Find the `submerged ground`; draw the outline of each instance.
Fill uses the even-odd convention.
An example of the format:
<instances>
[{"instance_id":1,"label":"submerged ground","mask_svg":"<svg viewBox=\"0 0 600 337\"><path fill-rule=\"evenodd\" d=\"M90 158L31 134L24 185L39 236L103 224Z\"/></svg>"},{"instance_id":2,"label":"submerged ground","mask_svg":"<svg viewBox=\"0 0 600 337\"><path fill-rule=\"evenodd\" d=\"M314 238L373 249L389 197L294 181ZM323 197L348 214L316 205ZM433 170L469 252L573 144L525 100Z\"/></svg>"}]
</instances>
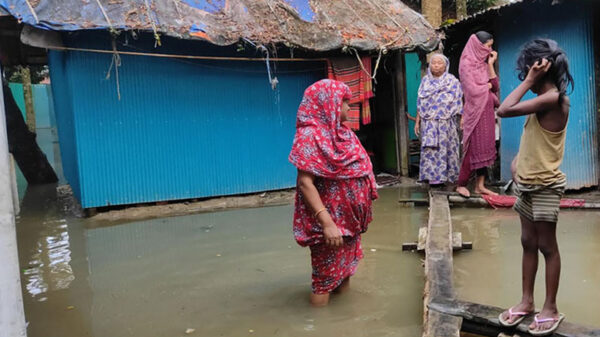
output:
<instances>
[{"instance_id":1,"label":"submerged ground","mask_svg":"<svg viewBox=\"0 0 600 337\"><path fill-rule=\"evenodd\" d=\"M307 304L310 281L309 250L296 246L291 233L292 206L284 206L226 211L125 223L102 222L70 216L63 203L57 200L54 188L37 188L27 190L17 224L24 299L30 337L106 337L137 336L144 337L185 336L188 328L193 336L409 336L421 335L423 273L420 254L401 251L401 243L416 240L418 227L427 221L427 208L399 208L397 201L402 190L393 188L380 191L381 199L375 203L375 219L363 241L365 256L347 294L335 297L329 307L317 311ZM511 210L469 209L452 209L454 229L463 233L464 240L474 242L474 250L455 254L455 278L458 294L461 299L507 307L518 301L520 289L520 259L519 226L516 215ZM600 306L600 222L597 212L571 211L561 214L559 237L563 259L563 274L558 307L574 322L595 325ZM538 276L537 303L541 307L544 289L542 268Z\"/></svg>"}]
</instances>

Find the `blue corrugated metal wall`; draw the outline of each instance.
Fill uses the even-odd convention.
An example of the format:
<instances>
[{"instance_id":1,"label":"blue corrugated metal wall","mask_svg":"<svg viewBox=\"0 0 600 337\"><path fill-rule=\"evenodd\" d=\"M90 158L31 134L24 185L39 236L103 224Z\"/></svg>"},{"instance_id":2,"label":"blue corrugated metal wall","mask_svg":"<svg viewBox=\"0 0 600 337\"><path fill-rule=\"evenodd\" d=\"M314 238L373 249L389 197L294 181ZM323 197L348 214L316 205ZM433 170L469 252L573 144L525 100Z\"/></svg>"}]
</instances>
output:
<instances>
[{"instance_id":1,"label":"blue corrugated metal wall","mask_svg":"<svg viewBox=\"0 0 600 337\"><path fill-rule=\"evenodd\" d=\"M104 79L111 63L111 55L76 52L51 52L50 61L65 170L68 180L79 193L83 208L111 205L194 198L245 193L291 187L295 185L295 170L287 160L295 129L295 117L304 89L324 74L324 63L277 64L278 88L274 91L270 88L264 62L196 61L121 55L122 65L119 69L120 101L118 100L114 70L109 80Z\"/></svg>"},{"instance_id":2,"label":"blue corrugated metal wall","mask_svg":"<svg viewBox=\"0 0 600 337\"><path fill-rule=\"evenodd\" d=\"M567 53L570 61L571 71L575 81L575 90L570 96L571 105L570 116L568 124L565 157L561 168L568 176L568 188L573 189L598 185L598 167L595 84L594 65L593 22L592 11L583 4L566 4L558 6L545 6L542 11L538 8L525 7L514 14L501 16L497 21L496 32L499 51L501 94L504 99L520 82L515 75L516 59L521 46L529 40L538 37L546 37L556 40ZM503 181L510 179L510 163L518 151L522 129L525 118L502 119L501 130L501 168ZM528 93L526 98L530 98L532 94Z\"/></svg>"},{"instance_id":3,"label":"blue corrugated metal wall","mask_svg":"<svg viewBox=\"0 0 600 337\"><path fill-rule=\"evenodd\" d=\"M73 101L72 82L66 67L67 61L67 53L53 51L49 51L48 56L48 60L52 85L53 100L54 104L63 171L65 177L67 181L71 186L76 198L81 201L82 198L77 150L76 132L74 124Z\"/></svg>"}]
</instances>

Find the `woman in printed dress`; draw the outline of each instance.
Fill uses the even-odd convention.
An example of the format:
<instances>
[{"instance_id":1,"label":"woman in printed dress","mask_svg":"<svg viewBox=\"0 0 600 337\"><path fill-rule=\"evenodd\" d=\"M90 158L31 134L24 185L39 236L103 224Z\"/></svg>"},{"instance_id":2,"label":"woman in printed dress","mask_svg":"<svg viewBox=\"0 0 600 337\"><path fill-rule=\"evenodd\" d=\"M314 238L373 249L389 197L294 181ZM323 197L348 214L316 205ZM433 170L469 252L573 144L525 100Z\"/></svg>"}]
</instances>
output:
<instances>
[{"instance_id":1,"label":"woman in printed dress","mask_svg":"<svg viewBox=\"0 0 600 337\"><path fill-rule=\"evenodd\" d=\"M296 133L289 159L298 169L297 186L293 224L293 232L298 245L310 247L312 268L312 290L310 301L313 306L323 306L328 304L330 292L347 290L350 278L355 272L359 261L363 256L361 245L361 234L365 232L372 219L372 200L377 198L376 186L371 163L367 153L352 130L343 124L347 117L348 103L351 97L351 91L344 83L332 80L321 80L307 88L297 114Z\"/></svg>"},{"instance_id":2,"label":"woman in printed dress","mask_svg":"<svg viewBox=\"0 0 600 337\"><path fill-rule=\"evenodd\" d=\"M415 125L415 134L420 135L421 143L421 154L419 176L419 181L427 182L432 186L456 182L458 177L460 156L460 148L457 119L462 113L462 92L460 83L449 71L449 61L443 54L435 54L431 57L427 75L422 80L418 91L417 112L417 119Z\"/></svg>"}]
</instances>

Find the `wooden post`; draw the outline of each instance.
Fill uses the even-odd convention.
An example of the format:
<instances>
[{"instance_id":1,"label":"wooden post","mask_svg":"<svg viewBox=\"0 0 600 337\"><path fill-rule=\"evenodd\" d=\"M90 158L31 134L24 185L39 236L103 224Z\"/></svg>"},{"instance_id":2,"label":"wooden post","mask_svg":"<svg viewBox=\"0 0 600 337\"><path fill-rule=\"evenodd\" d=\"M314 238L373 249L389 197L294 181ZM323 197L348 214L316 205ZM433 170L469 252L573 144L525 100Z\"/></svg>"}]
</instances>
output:
<instances>
[{"instance_id":1,"label":"wooden post","mask_svg":"<svg viewBox=\"0 0 600 337\"><path fill-rule=\"evenodd\" d=\"M15 162L13 157L12 154L9 154L11 186L13 203L13 207L15 215L19 215L20 211L19 197L17 181Z\"/></svg>"},{"instance_id":2,"label":"wooden post","mask_svg":"<svg viewBox=\"0 0 600 337\"><path fill-rule=\"evenodd\" d=\"M0 256L2 267L0 270L0 330L2 336L10 336L21 337L26 336L26 324L24 314L17 245L14 208L13 207L11 183L7 133L3 93L3 89L0 89Z\"/></svg>"},{"instance_id":3,"label":"wooden post","mask_svg":"<svg viewBox=\"0 0 600 337\"><path fill-rule=\"evenodd\" d=\"M23 67L21 73L23 84L23 91L26 113L26 121L28 128L30 132L36 133L36 121L34 108L33 101L33 96L31 82L31 73L29 67Z\"/></svg>"},{"instance_id":4,"label":"wooden post","mask_svg":"<svg viewBox=\"0 0 600 337\"><path fill-rule=\"evenodd\" d=\"M401 176L409 176L409 140L408 120L406 110L406 78L404 53L398 52L395 57L395 76L394 80L395 86L395 103L396 107L395 112L396 130L398 171Z\"/></svg>"}]
</instances>

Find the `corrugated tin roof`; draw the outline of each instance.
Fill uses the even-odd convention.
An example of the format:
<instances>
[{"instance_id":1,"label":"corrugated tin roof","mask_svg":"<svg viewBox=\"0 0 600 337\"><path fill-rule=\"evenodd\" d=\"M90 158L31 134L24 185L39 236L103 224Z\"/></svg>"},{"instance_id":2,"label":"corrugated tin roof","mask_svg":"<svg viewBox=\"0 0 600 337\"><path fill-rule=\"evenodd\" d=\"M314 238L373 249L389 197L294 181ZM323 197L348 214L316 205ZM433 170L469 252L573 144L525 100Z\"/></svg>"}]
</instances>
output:
<instances>
[{"instance_id":1,"label":"corrugated tin roof","mask_svg":"<svg viewBox=\"0 0 600 337\"><path fill-rule=\"evenodd\" d=\"M447 29L455 27L455 26L467 24L485 15L490 14L494 12L498 12L504 9L527 1L532 2L537 0L511 0L511 2L491 7L473 14L463 19L455 21L451 24L446 25L441 28L445 30Z\"/></svg>"},{"instance_id":2,"label":"corrugated tin roof","mask_svg":"<svg viewBox=\"0 0 600 337\"><path fill-rule=\"evenodd\" d=\"M229 45L245 39L261 44L280 43L316 51L333 50L348 46L364 50L391 49L415 49L434 50L439 42L439 35L423 17L398 0L180 0L4 0L0 0L0 7L27 24L44 29L60 31L72 31L89 29L144 30L186 39L202 39L218 45Z\"/></svg>"}]
</instances>

